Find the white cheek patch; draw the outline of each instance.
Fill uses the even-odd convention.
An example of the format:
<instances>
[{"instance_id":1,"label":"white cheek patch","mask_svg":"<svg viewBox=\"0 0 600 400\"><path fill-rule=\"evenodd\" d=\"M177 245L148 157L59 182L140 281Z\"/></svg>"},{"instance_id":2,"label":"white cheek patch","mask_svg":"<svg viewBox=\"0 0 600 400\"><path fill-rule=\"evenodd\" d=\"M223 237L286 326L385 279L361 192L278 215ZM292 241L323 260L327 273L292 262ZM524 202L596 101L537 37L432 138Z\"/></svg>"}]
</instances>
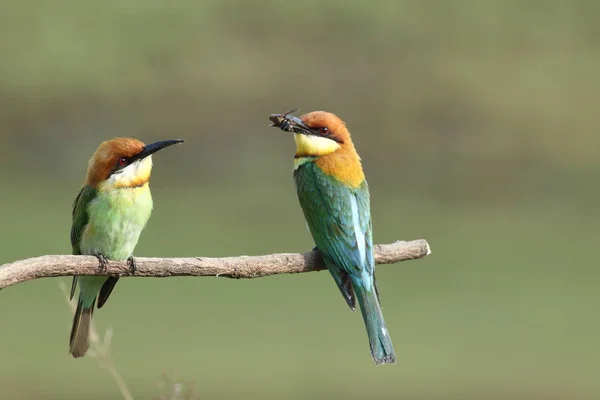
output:
<instances>
[{"instance_id":1,"label":"white cheek patch","mask_svg":"<svg viewBox=\"0 0 600 400\"><path fill-rule=\"evenodd\" d=\"M356 238L360 256L362 262L366 264L366 244L365 235L360 226L360 222L358 206L356 196L351 193L350 198L351 207L355 236Z\"/></svg>"},{"instance_id":2,"label":"white cheek patch","mask_svg":"<svg viewBox=\"0 0 600 400\"><path fill-rule=\"evenodd\" d=\"M341 147L340 144L333 140L325 137L296 133L294 136L297 148L296 155L313 156L324 156L332 153Z\"/></svg>"}]
</instances>

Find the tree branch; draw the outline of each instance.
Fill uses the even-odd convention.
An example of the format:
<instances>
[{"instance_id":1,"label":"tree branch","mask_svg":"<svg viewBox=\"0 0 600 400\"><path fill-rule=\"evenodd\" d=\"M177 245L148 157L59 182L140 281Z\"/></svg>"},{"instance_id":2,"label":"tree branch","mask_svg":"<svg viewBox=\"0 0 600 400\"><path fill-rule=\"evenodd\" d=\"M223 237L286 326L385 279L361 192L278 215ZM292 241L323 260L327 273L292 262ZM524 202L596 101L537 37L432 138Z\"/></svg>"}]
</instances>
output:
<instances>
[{"instance_id":1,"label":"tree branch","mask_svg":"<svg viewBox=\"0 0 600 400\"><path fill-rule=\"evenodd\" d=\"M133 276L140 277L202 276L218 276L237 279L244 278L255 278L281 274L290 274L323 270L325 267L319 253L315 251L304 253L286 253L257 256L247 256L216 258L199 257L181 258L154 258L136 257L136 270ZM126 261L110 261L106 271L100 271L98 259L92 256L58 255L47 255L17 261L0 266L0 289L30 280L46 277L81 275L97 275L132 276ZM400 241L390 244L374 246L375 264L389 264L409 260L422 258L431 253L429 244L423 239L408 242Z\"/></svg>"}]
</instances>

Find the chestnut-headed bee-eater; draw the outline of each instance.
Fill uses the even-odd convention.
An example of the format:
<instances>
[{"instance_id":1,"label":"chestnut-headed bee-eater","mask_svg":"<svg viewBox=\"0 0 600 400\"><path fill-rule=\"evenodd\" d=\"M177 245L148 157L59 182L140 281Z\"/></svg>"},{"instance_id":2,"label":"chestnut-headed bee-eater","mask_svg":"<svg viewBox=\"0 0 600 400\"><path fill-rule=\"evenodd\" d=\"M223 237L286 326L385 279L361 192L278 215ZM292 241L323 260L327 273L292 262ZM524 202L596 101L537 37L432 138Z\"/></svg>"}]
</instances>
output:
<instances>
[{"instance_id":1,"label":"chestnut-headed bee-eater","mask_svg":"<svg viewBox=\"0 0 600 400\"><path fill-rule=\"evenodd\" d=\"M138 140L130 138L117 138L101 143L89 162L85 183L77 195L73 206L71 235L72 253L78 255L93 255L98 258L102 269L106 268L108 260L127 260L132 271L136 271L133 252L140 235L152 212L153 203L149 187L149 183L152 167L152 154L168 146L183 142L183 140L166 140L146 145ZM70 296L73 297L77 284L79 284L79 297L70 336L70 353L76 358L84 356L88 349L89 328L96 300L98 309L105 304L119 278L102 276L74 276Z\"/></svg>"},{"instance_id":2,"label":"chestnut-headed bee-eater","mask_svg":"<svg viewBox=\"0 0 600 400\"><path fill-rule=\"evenodd\" d=\"M309 229L326 265L350 308L354 310L356 297L359 303L369 339L372 356L376 364L395 363L395 353L381 310L374 274L374 263L369 191L359 156L356 151L345 123L334 114L322 111L315 111L298 118L289 113L271 115L272 125L294 134L296 149L293 174L299 200Z\"/></svg>"}]
</instances>

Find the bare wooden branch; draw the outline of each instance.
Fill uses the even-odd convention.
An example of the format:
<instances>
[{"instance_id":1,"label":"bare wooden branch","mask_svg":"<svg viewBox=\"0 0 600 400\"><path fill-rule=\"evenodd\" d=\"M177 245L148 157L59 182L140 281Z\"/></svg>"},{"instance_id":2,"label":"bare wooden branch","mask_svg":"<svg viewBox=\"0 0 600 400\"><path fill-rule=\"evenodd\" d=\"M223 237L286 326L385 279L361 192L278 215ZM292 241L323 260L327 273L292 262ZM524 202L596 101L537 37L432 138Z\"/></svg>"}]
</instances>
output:
<instances>
[{"instance_id":1,"label":"bare wooden branch","mask_svg":"<svg viewBox=\"0 0 600 400\"><path fill-rule=\"evenodd\" d=\"M304 253L286 253L257 256L247 256L216 258L200 257L178 258L154 258L136 257L136 272L132 275L126 262L111 261L105 271L100 271L98 258L91 256L59 255L48 255L21 260L0 266L0 289L30 280L46 277L81 275L101 275L147 277L193 276L218 276L237 279L262 277L280 274L290 274L323 270L325 267L319 253L315 251ZM401 241L389 244L375 246L375 264L389 264L409 260L422 258L431 253L428 243L424 239L407 242Z\"/></svg>"}]
</instances>

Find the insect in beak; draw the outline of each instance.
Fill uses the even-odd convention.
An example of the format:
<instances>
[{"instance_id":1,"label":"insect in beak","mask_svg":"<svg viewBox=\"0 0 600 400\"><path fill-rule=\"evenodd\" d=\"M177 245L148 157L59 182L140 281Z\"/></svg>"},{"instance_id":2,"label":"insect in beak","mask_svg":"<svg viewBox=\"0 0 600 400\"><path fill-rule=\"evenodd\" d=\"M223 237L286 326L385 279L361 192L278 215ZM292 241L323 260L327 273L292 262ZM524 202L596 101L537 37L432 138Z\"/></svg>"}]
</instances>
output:
<instances>
[{"instance_id":1,"label":"insect in beak","mask_svg":"<svg viewBox=\"0 0 600 400\"><path fill-rule=\"evenodd\" d=\"M293 109L282 114L270 114L269 120L272 122L270 126L279 128L287 132L293 132L293 128L297 126L303 126L302 121L297 117L292 114L300 110L298 109Z\"/></svg>"}]
</instances>

